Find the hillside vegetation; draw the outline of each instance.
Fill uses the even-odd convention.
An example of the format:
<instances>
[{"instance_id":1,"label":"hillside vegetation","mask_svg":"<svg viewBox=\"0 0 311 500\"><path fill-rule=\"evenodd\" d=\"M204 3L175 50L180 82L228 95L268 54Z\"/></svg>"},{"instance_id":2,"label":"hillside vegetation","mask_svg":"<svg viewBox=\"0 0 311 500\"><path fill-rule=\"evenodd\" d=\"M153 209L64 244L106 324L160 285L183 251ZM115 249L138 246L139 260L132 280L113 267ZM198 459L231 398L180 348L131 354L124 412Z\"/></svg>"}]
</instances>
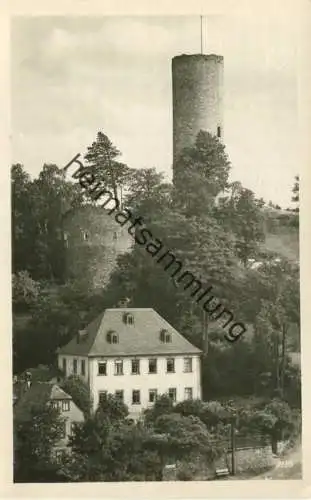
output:
<instances>
[{"instance_id":1,"label":"hillside vegetation","mask_svg":"<svg viewBox=\"0 0 311 500\"><path fill-rule=\"evenodd\" d=\"M269 251L278 253L281 256L292 261L299 261L299 236L298 213L280 210L270 210L265 212L265 241L263 244L264 249Z\"/></svg>"}]
</instances>

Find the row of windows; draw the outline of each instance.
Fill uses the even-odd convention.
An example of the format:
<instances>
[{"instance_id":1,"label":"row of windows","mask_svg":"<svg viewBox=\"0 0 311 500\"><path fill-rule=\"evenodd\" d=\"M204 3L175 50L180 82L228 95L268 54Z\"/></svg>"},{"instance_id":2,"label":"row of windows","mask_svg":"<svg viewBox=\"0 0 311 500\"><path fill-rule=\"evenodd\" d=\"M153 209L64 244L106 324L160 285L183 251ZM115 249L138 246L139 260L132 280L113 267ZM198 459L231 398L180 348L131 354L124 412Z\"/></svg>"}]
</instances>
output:
<instances>
[{"instance_id":1,"label":"row of windows","mask_svg":"<svg viewBox=\"0 0 311 500\"><path fill-rule=\"evenodd\" d=\"M158 369L157 364L157 359L152 358L148 360L148 370L149 374L156 374ZM140 359L132 359L131 362L131 374L140 374ZM175 358L166 358L166 369L167 373L175 373ZM123 375L123 360L116 360L114 363L114 375ZM107 376L107 361L98 362L98 375ZM192 372L192 358L186 357L184 360L184 372ZM73 374L78 375L78 360L73 358ZM66 376L67 370L67 362L66 358L63 358L62 363L62 368ZM85 376L85 360L81 360L81 368L80 372L82 376Z\"/></svg>"},{"instance_id":2,"label":"row of windows","mask_svg":"<svg viewBox=\"0 0 311 500\"><path fill-rule=\"evenodd\" d=\"M78 361L77 359L73 359L73 374L77 375L78 373ZM66 375L67 371L67 362L66 358L63 358L62 361L62 369L65 375ZM85 360L81 360L81 368L80 372L82 376L85 376Z\"/></svg>"},{"instance_id":3,"label":"row of windows","mask_svg":"<svg viewBox=\"0 0 311 500\"><path fill-rule=\"evenodd\" d=\"M140 359L132 359L131 362L131 375L140 374ZM148 360L148 368L149 374L157 374L157 359L152 358ZM166 358L166 369L167 373L175 373L175 358ZM123 360L116 360L114 363L114 375L123 375ZM98 362L98 375L107 376L107 361ZM184 359L184 372L192 372L192 358L188 357Z\"/></svg>"},{"instance_id":4,"label":"row of windows","mask_svg":"<svg viewBox=\"0 0 311 500\"><path fill-rule=\"evenodd\" d=\"M133 390L131 399L133 405L138 404L136 405L141 405L141 390ZM156 400L158 395L158 389L149 389L149 402L153 404ZM190 387L186 387L184 390L184 400L193 400L193 389ZM168 388L168 395L174 403L177 399L177 388ZM99 404L107 399L108 391L99 391ZM124 390L115 390L115 397L121 401L124 401Z\"/></svg>"},{"instance_id":5,"label":"row of windows","mask_svg":"<svg viewBox=\"0 0 311 500\"><path fill-rule=\"evenodd\" d=\"M51 407L63 411L70 411L70 401L66 400L52 400L50 403Z\"/></svg>"},{"instance_id":6,"label":"row of windows","mask_svg":"<svg viewBox=\"0 0 311 500\"><path fill-rule=\"evenodd\" d=\"M114 331L111 331L107 332L106 337L107 342L111 344L115 344L119 343L119 338L118 334ZM160 342L163 343L171 343L172 341L172 337L170 333L166 330L162 329L159 336L160 338ZM134 319L132 315L127 313L125 313L123 319L124 322L131 325L134 324Z\"/></svg>"}]
</instances>

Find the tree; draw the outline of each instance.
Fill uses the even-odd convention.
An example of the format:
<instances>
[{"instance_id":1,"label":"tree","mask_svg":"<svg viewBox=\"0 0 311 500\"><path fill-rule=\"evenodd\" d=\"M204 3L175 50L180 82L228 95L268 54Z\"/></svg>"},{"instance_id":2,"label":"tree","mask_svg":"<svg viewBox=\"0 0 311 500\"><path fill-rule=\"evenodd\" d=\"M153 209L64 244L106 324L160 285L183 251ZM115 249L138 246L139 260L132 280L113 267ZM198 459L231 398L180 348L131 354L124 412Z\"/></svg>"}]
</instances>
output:
<instances>
[{"instance_id":1,"label":"tree","mask_svg":"<svg viewBox=\"0 0 311 500\"><path fill-rule=\"evenodd\" d=\"M218 343L211 342L209 346L208 356L202 360L202 388L204 400L221 398L246 395L251 395L254 391L254 360L252 354L252 346L248 339L241 338L238 342L230 344L224 339Z\"/></svg>"},{"instance_id":2,"label":"tree","mask_svg":"<svg viewBox=\"0 0 311 500\"><path fill-rule=\"evenodd\" d=\"M83 202L83 194L80 187L65 180L62 170L55 165L44 165L37 179L31 181L29 176L20 164L12 166L11 174L12 188L12 228L13 272L28 271L34 280L54 280L61 282L63 278L64 254L62 231L62 216L70 208L80 206Z\"/></svg>"},{"instance_id":3,"label":"tree","mask_svg":"<svg viewBox=\"0 0 311 500\"><path fill-rule=\"evenodd\" d=\"M155 168L149 168L147 169L131 170L128 180L127 188L128 192L125 198L125 205L134 213L138 215L144 216L144 220L149 223L158 214L160 215L167 207L171 207L171 197L172 185L164 182L164 177L162 173L157 173Z\"/></svg>"},{"instance_id":4,"label":"tree","mask_svg":"<svg viewBox=\"0 0 311 500\"><path fill-rule=\"evenodd\" d=\"M154 404L151 408L147 408L144 412L144 419L147 424L153 423L159 417L163 415L169 414L173 412L173 403L171 398L166 394L161 394L156 400Z\"/></svg>"},{"instance_id":5,"label":"tree","mask_svg":"<svg viewBox=\"0 0 311 500\"><path fill-rule=\"evenodd\" d=\"M138 481L155 480L161 470L161 463L157 451L147 449L146 444L151 431L138 424L131 424L125 421L119 422L117 425L111 422L108 426L101 413L101 419L97 420L87 421L83 427L77 428L73 444L73 452L70 456L64 457L62 468L66 477L72 481ZM77 447L76 441L83 431L84 446Z\"/></svg>"},{"instance_id":6,"label":"tree","mask_svg":"<svg viewBox=\"0 0 311 500\"><path fill-rule=\"evenodd\" d=\"M251 190L243 188L240 183L232 183L230 186L230 196L220 198L218 207L215 209L216 215L229 230L229 228L234 232L236 240L234 244L238 256L245 266L249 258L254 256L258 253L259 245L264 240L265 236L263 223L264 217L261 210L264 203L262 199L260 200L256 199L254 194Z\"/></svg>"},{"instance_id":7,"label":"tree","mask_svg":"<svg viewBox=\"0 0 311 500\"><path fill-rule=\"evenodd\" d=\"M287 403L279 399L276 398L269 402L259 405L254 412L251 412L246 419L248 419L249 425L252 429L256 429L265 434L269 435L271 439L271 444L273 453L277 453L278 449L278 442L283 438L289 437L295 427L295 422L297 418L297 411L292 411Z\"/></svg>"},{"instance_id":8,"label":"tree","mask_svg":"<svg viewBox=\"0 0 311 500\"><path fill-rule=\"evenodd\" d=\"M57 480L57 468L52 455L53 449L61 437L62 433L62 420L57 410L48 406L43 407L38 404L34 404L29 410L30 414L30 419L14 419L14 480L17 482L31 482Z\"/></svg>"},{"instance_id":9,"label":"tree","mask_svg":"<svg viewBox=\"0 0 311 500\"><path fill-rule=\"evenodd\" d=\"M261 277L266 281L266 296L261 303L261 307L264 309L262 315L259 315L256 323L265 322L260 333L270 340L270 347L274 361L275 360L273 372L274 372L275 388L282 396L284 393L284 384L286 364L286 353L289 327L292 323L296 323L299 328L300 318L299 312L300 306L299 275L299 270L298 265L280 259L264 266L260 272ZM267 322L271 324L267 327ZM270 335L266 334L270 331Z\"/></svg>"},{"instance_id":10,"label":"tree","mask_svg":"<svg viewBox=\"0 0 311 500\"><path fill-rule=\"evenodd\" d=\"M190 455L194 453L197 457L201 457L208 462L212 462L222 454L223 450L222 445L219 445L216 435L209 432L204 424L199 418L192 415L187 416L183 416L179 414L173 413L159 416L154 423L154 432L149 443L150 446L159 451L163 465L171 460L183 460Z\"/></svg>"},{"instance_id":11,"label":"tree","mask_svg":"<svg viewBox=\"0 0 311 500\"><path fill-rule=\"evenodd\" d=\"M33 277L38 276L39 279L55 280L61 283L64 277L64 249L62 229L62 220L64 213L71 208L75 208L79 206L83 203L83 193L79 186L65 180L62 170L53 164L44 165L37 179L34 180L32 186L33 195L36 201L34 208L34 216L36 225L35 242L36 240L35 251L37 259L36 267L33 272Z\"/></svg>"},{"instance_id":12,"label":"tree","mask_svg":"<svg viewBox=\"0 0 311 500\"><path fill-rule=\"evenodd\" d=\"M90 392L89 386L78 376L72 375L62 381L61 386L65 392L69 394L72 398L74 403L82 410L86 419L90 415L92 407L92 398Z\"/></svg>"},{"instance_id":13,"label":"tree","mask_svg":"<svg viewBox=\"0 0 311 500\"><path fill-rule=\"evenodd\" d=\"M295 177L295 182L293 187L292 190L293 195L292 196L292 201L298 204L299 202L299 177L297 174Z\"/></svg>"},{"instance_id":14,"label":"tree","mask_svg":"<svg viewBox=\"0 0 311 500\"><path fill-rule=\"evenodd\" d=\"M70 442L72 449L72 454L64 458L64 462L62 468L66 477L74 481L106 481L155 480L155 474L159 474L160 460L156 451L148 450L145 445L151 432L140 423L135 424L126 419L127 413L127 407L110 394L106 401L101 404L95 413L89 416L86 421L76 427Z\"/></svg>"},{"instance_id":15,"label":"tree","mask_svg":"<svg viewBox=\"0 0 311 500\"><path fill-rule=\"evenodd\" d=\"M35 304L38 299L40 288L40 284L32 279L28 271L20 271L16 274L13 274L12 279L13 305L15 309L22 310L27 310L31 306Z\"/></svg>"},{"instance_id":16,"label":"tree","mask_svg":"<svg viewBox=\"0 0 311 500\"><path fill-rule=\"evenodd\" d=\"M31 180L29 175L21 164L16 164L11 166L11 184L12 206L12 269L14 273L24 270L28 270L33 268L33 253L34 235L35 227L33 217L33 212L34 200L31 194Z\"/></svg>"},{"instance_id":17,"label":"tree","mask_svg":"<svg viewBox=\"0 0 311 500\"><path fill-rule=\"evenodd\" d=\"M230 163L223 144L218 138L205 131L201 130L197 136L194 146L184 149L174 166L174 197L175 201L187 215L196 215L203 212L208 213L211 209L215 202L216 196L223 191L227 186L230 167Z\"/></svg>"},{"instance_id":18,"label":"tree","mask_svg":"<svg viewBox=\"0 0 311 500\"><path fill-rule=\"evenodd\" d=\"M216 430L218 426L223 426L223 424L229 421L230 415L226 410L219 402L215 401L207 401L209 402L198 400L186 400L174 406L174 412L178 413L184 416L195 416L201 420L206 426L210 430Z\"/></svg>"},{"instance_id":19,"label":"tree","mask_svg":"<svg viewBox=\"0 0 311 500\"><path fill-rule=\"evenodd\" d=\"M56 360L57 348L66 344L78 330L85 326L107 306L101 294L95 294L89 289L76 283L68 283L56 288L48 287L42 288L36 303L32 306L30 319L24 327L20 329L15 327L13 332L14 350L14 372L20 372L30 367L34 367L39 364L52 365Z\"/></svg>"},{"instance_id":20,"label":"tree","mask_svg":"<svg viewBox=\"0 0 311 500\"><path fill-rule=\"evenodd\" d=\"M97 415L101 414L111 422L116 422L124 420L128 415L128 409L126 405L120 400L112 394L108 394L106 399L100 401L97 411Z\"/></svg>"},{"instance_id":21,"label":"tree","mask_svg":"<svg viewBox=\"0 0 311 500\"><path fill-rule=\"evenodd\" d=\"M99 131L97 135L96 139L88 149L85 159L88 165L90 171L95 177L96 181L100 182L107 188L112 188L115 199L121 199L117 191L125 184L131 170L124 164L117 161L117 159L121 153L113 144L111 140L104 133Z\"/></svg>"}]
</instances>

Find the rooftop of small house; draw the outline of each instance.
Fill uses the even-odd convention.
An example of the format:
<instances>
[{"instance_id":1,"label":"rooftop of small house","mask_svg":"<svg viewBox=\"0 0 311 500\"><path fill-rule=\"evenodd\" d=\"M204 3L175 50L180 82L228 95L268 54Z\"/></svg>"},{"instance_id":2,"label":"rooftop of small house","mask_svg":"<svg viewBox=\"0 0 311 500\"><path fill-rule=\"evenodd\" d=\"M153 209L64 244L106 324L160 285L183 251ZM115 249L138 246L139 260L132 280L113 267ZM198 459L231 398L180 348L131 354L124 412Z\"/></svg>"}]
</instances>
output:
<instances>
[{"instance_id":1,"label":"rooftop of small house","mask_svg":"<svg viewBox=\"0 0 311 500\"><path fill-rule=\"evenodd\" d=\"M121 308L107 309L102 313L83 330L77 333L68 344L58 350L58 354L62 355L85 356L95 357L100 356L144 355L195 354L200 354L201 350L194 346L152 308Z\"/></svg>"},{"instance_id":2,"label":"rooftop of small house","mask_svg":"<svg viewBox=\"0 0 311 500\"><path fill-rule=\"evenodd\" d=\"M48 382L32 382L28 388L26 381L24 384L24 389L18 397L13 386L13 397L17 398L17 401L14 407L14 416L16 420L28 420L31 416L32 408L41 408L46 405L49 401L64 400L72 400L71 396L64 391L56 384L52 384Z\"/></svg>"}]
</instances>

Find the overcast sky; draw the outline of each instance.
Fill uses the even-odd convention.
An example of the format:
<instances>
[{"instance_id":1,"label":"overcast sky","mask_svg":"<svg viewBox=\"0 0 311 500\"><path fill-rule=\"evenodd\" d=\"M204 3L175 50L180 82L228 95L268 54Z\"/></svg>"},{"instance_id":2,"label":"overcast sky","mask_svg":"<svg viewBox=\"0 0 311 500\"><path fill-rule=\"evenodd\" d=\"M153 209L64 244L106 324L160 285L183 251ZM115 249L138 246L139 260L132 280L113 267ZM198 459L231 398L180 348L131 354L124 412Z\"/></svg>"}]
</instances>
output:
<instances>
[{"instance_id":1,"label":"overcast sky","mask_svg":"<svg viewBox=\"0 0 311 500\"><path fill-rule=\"evenodd\" d=\"M77 153L83 154L101 129L123 153L122 160L132 167L138 168L154 166L171 180L172 166L172 111L171 58L182 53L198 53L200 49L200 17L51 17L15 18L12 24L12 123L13 161L24 164L26 170L35 177L45 163L55 163L62 168ZM298 173L297 56L297 30L295 20L280 14L264 18L223 17L209 16L204 19L204 52L224 55L225 89L224 140L232 166L231 179L240 181L255 193L284 207L289 206L294 175Z\"/></svg>"}]
</instances>

